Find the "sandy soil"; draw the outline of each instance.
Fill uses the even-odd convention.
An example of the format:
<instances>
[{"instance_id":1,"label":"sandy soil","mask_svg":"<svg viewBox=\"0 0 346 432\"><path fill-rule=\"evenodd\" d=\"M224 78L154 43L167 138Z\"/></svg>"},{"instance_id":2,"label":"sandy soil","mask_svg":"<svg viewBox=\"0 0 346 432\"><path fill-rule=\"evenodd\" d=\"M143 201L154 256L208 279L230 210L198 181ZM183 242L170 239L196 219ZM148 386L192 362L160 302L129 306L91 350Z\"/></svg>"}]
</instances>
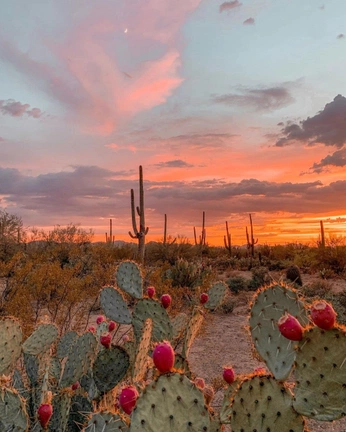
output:
<instances>
[{"instance_id":1,"label":"sandy soil","mask_svg":"<svg viewBox=\"0 0 346 432\"><path fill-rule=\"evenodd\" d=\"M214 379L222 376L222 366L231 364L237 374L251 373L256 367L263 367L266 365L253 357L251 349L251 340L247 328L248 323L247 318L249 310L248 301L252 298L252 293L242 293L240 301L231 313L225 314L221 312L217 312L208 315L198 336L190 352L189 357L191 368L196 375L205 379L206 383L212 383ZM308 427L311 432L346 432L346 418L332 423L318 422L309 420L307 423ZM218 410L222 402L223 393L222 390L217 392L212 403L215 410ZM339 291L346 290L346 280L339 280L332 283L333 289ZM309 283L313 282L315 278L309 275L304 275L304 283ZM230 431L230 427L225 430Z\"/></svg>"}]
</instances>

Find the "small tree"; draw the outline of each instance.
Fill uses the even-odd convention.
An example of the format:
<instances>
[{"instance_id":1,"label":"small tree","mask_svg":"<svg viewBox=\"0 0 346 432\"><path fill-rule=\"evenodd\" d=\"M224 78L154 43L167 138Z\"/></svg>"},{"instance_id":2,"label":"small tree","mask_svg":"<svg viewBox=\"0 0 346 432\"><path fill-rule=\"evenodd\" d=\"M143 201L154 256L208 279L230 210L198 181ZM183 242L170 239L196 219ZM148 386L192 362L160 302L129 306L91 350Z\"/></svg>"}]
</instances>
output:
<instances>
[{"instance_id":1,"label":"small tree","mask_svg":"<svg viewBox=\"0 0 346 432\"><path fill-rule=\"evenodd\" d=\"M16 215L8 213L7 211L0 209L0 260L9 260L18 249L21 243L25 242L26 234L24 229L23 224L22 218Z\"/></svg>"}]
</instances>

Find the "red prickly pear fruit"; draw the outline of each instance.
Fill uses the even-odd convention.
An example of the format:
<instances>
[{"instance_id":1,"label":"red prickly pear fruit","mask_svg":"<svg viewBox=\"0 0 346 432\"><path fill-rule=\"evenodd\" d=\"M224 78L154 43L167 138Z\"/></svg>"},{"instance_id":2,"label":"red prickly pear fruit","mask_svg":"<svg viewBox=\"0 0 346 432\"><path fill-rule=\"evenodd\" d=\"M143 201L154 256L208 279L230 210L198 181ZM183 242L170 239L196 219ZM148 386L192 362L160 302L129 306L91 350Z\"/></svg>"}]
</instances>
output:
<instances>
[{"instance_id":1,"label":"red prickly pear fruit","mask_svg":"<svg viewBox=\"0 0 346 432\"><path fill-rule=\"evenodd\" d=\"M97 325L100 325L103 321L104 323L105 319L104 316L101 315L97 317L96 321Z\"/></svg>"},{"instance_id":2,"label":"red prickly pear fruit","mask_svg":"<svg viewBox=\"0 0 346 432\"><path fill-rule=\"evenodd\" d=\"M130 386L123 388L120 394L119 399L119 403L124 412L129 415L131 414L136 404L136 402L139 396L139 394L137 390L134 386Z\"/></svg>"},{"instance_id":3,"label":"red prickly pear fruit","mask_svg":"<svg viewBox=\"0 0 346 432\"><path fill-rule=\"evenodd\" d=\"M112 337L111 334L107 333L105 334L100 336L100 342L105 348L109 348L111 344Z\"/></svg>"},{"instance_id":4,"label":"red prickly pear fruit","mask_svg":"<svg viewBox=\"0 0 346 432\"><path fill-rule=\"evenodd\" d=\"M235 378L235 374L233 369L231 366L227 366L223 368L223 378L228 384L232 384L233 383Z\"/></svg>"},{"instance_id":5,"label":"red prickly pear fruit","mask_svg":"<svg viewBox=\"0 0 346 432\"><path fill-rule=\"evenodd\" d=\"M129 335L124 335L123 338L122 337L124 343L128 342L130 339Z\"/></svg>"},{"instance_id":6,"label":"red prickly pear fruit","mask_svg":"<svg viewBox=\"0 0 346 432\"><path fill-rule=\"evenodd\" d=\"M302 339L303 335L303 329L301 325L297 319L293 316L287 313L281 317L278 321L278 327L281 334L288 339L294 341L299 341Z\"/></svg>"},{"instance_id":7,"label":"red prickly pear fruit","mask_svg":"<svg viewBox=\"0 0 346 432\"><path fill-rule=\"evenodd\" d=\"M37 412L39 422L41 426L41 427L45 428L48 424L53 413L53 408L51 404L47 403L40 405Z\"/></svg>"},{"instance_id":8,"label":"red prickly pear fruit","mask_svg":"<svg viewBox=\"0 0 346 432\"><path fill-rule=\"evenodd\" d=\"M76 390L80 387L80 383L78 381L73 384L72 385L72 390Z\"/></svg>"},{"instance_id":9,"label":"red prickly pear fruit","mask_svg":"<svg viewBox=\"0 0 346 432\"><path fill-rule=\"evenodd\" d=\"M89 326L88 329L89 332L96 333L96 330L94 326Z\"/></svg>"},{"instance_id":10,"label":"red prickly pear fruit","mask_svg":"<svg viewBox=\"0 0 346 432\"><path fill-rule=\"evenodd\" d=\"M205 386L205 381L204 379L200 377L196 377L194 381L194 383L199 389L203 390Z\"/></svg>"},{"instance_id":11,"label":"red prickly pear fruit","mask_svg":"<svg viewBox=\"0 0 346 432\"><path fill-rule=\"evenodd\" d=\"M165 294L161 296L161 302L162 306L166 309L170 306L172 300L170 295L169 294Z\"/></svg>"},{"instance_id":12,"label":"red prickly pear fruit","mask_svg":"<svg viewBox=\"0 0 346 432\"><path fill-rule=\"evenodd\" d=\"M202 305L206 303L208 301L209 297L210 296L206 293L202 293L200 296L200 302Z\"/></svg>"},{"instance_id":13,"label":"red prickly pear fruit","mask_svg":"<svg viewBox=\"0 0 346 432\"><path fill-rule=\"evenodd\" d=\"M147 291L148 297L152 299L154 297L155 293L155 288L152 286L151 286L147 288Z\"/></svg>"},{"instance_id":14,"label":"red prickly pear fruit","mask_svg":"<svg viewBox=\"0 0 346 432\"><path fill-rule=\"evenodd\" d=\"M156 345L153 352L152 358L155 365L158 370L162 373L166 373L171 371L174 365L175 359L175 354L173 349L169 342L165 341Z\"/></svg>"},{"instance_id":15,"label":"red prickly pear fruit","mask_svg":"<svg viewBox=\"0 0 346 432\"><path fill-rule=\"evenodd\" d=\"M108 327L109 332L112 332L114 329L115 331L115 329L117 325L114 321L110 321Z\"/></svg>"},{"instance_id":16,"label":"red prickly pear fruit","mask_svg":"<svg viewBox=\"0 0 346 432\"><path fill-rule=\"evenodd\" d=\"M333 308L332 305L322 300L320 301L316 301L311 307L311 317L315 325L324 330L328 330L334 327L336 319L336 313Z\"/></svg>"}]
</instances>

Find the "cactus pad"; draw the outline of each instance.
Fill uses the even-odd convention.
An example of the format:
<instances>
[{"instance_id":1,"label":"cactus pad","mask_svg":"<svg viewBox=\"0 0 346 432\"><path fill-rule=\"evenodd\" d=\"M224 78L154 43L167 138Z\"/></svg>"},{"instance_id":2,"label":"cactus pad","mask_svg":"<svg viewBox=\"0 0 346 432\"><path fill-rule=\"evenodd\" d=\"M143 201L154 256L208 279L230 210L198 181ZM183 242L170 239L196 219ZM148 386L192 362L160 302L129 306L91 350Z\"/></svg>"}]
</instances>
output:
<instances>
[{"instance_id":1,"label":"cactus pad","mask_svg":"<svg viewBox=\"0 0 346 432\"><path fill-rule=\"evenodd\" d=\"M49 422L49 432L58 432L65 431L68 422L69 414L71 406L71 394L65 390L60 393L55 395L52 401L53 409L53 414Z\"/></svg>"},{"instance_id":2,"label":"cactus pad","mask_svg":"<svg viewBox=\"0 0 346 432\"><path fill-rule=\"evenodd\" d=\"M22 348L25 353L33 355L38 355L48 350L53 342L57 339L58 335L58 330L56 326L52 324L41 324L26 340L23 344Z\"/></svg>"},{"instance_id":3,"label":"cactus pad","mask_svg":"<svg viewBox=\"0 0 346 432\"><path fill-rule=\"evenodd\" d=\"M291 371L295 358L295 348L298 342L292 342L281 335L276 322L287 312L297 318L304 327L308 322L307 313L302 302L299 300L295 291L279 284L275 284L267 288L258 291L252 305L249 322L251 334L255 348L270 370L276 379L283 380L287 378Z\"/></svg>"},{"instance_id":4,"label":"cactus pad","mask_svg":"<svg viewBox=\"0 0 346 432\"><path fill-rule=\"evenodd\" d=\"M295 372L296 380L294 409L301 414L316 420L325 421L330 421L338 419L346 415L346 333L344 329L340 328L334 328L328 331L315 327L305 332L303 338L299 343L296 359L296 367Z\"/></svg>"},{"instance_id":5,"label":"cactus pad","mask_svg":"<svg viewBox=\"0 0 346 432\"><path fill-rule=\"evenodd\" d=\"M223 282L218 282L214 284L213 284L211 288L207 292L209 297L208 301L204 304L205 309L214 310L221 306L223 303L228 290L228 286Z\"/></svg>"},{"instance_id":6,"label":"cactus pad","mask_svg":"<svg viewBox=\"0 0 346 432\"><path fill-rule=\"evenodd\" d=\"M118 414L113 414L109 412L100 412L92 415L89 421L88 425L85 429L85 431L96 432L129 432L129 429L127 425Z\"/></svg>"},{"instance_id":7,"label":"cactus pad","mask_svg":"<svg viewBox=\"0 0 346 432\"><path fill-rule=\"evenodd\" d=\"M73 347L67 359L61 379L60 383L60 387L67 387L71 385L80 379L83 375L87 373L96 354L97 342L96 338L91 332L87 332L79 337Z\"/></svg>"},{"instance_id":8,"label":"cactus pad","mask_svg":"<svg viewBox=\"0 0 346 432\"><path fill-rule=\"evenodd\" d=\"M101 306L107 318L116 322L120 324L130 324L132 320L130 312L128 308L127 304L122 295L119 291L112 287L106 287L101 290L100 296L100 300Z\"/></svg>"},{"instance_id":9,"label":"cactus pad","mask_svg":"<svg viewBox=\"0 0 346 432\"><path fill-rule=\"evenodd\" d=\"M15 432L27 431L29 421L27 413L26 414L25 404L22 398L18 394L15 390L4 388L0 388L0 430L3 431L17 431Z\"/></svg>"},{"instance_id":10,"label":"cactus pad","mask_svg":"<svg viewBox=\"0 0 346 432\"><path fill-rule=\"evenodd\" d=\"M137 302L134 308L132 320L136 341L138 341L141 337L143 325L147 318L151 318L153 322L152 341L157 342L165 340L170 341L173 333L170 319L166 310L157 300L143 298Z\"/></svg>"},{"instance_id":11,"label":"cactus pad","mask_svg":"<svg viewBox=\"0 0 346 432\"><path fill-rule=\"evenodd\" d=\"M60 360L64 358L68 355L70 350L75 342L77 341L78 337L78 336L77 332L73 331L68 331L70 332L65 333L60 340L57 346L57 356Z\"/></svg>"},{"instance_id":12,"label":"cactus pad","mask_svg":"<svg viewBox=\"0 0 346 432\"><path fill-rule=\"evenodd\" d=\"M194 311L192 316L186 327L186 331L182 352L182 357L187 358L190 350L192 346L194 340L197 335L197 334L200 329L204 319L204 317L200 310L197 307Z\"/></svg>"},{"instance_id":13,"label":"cactus pad","mask_svg":"<svg viewBox=\"0 0 346 432\"><path fill-rule=\"evenodd\" d=\"M80 432L82 427L86 425L88 421L87 419L92 412L93 408L92 403L84 396L76 394L72 397L71 402L71 406L69 414L68 423L67 428L68 432Z\"/></svg>"},{"instance_id":14,"label":"cactus pad","mask_svg":"<svg viewBox=\"0 0 346 432\"><path fill-rule=\"evenodd\" d=\"M148 356L149 347L150 347L152 328L152 320L148 318L145 322L143 330L141 339L139 341L136 351L135 362L134 360L133 367L132 378L134 382L139 382L143 380L147 370Z\"/></svg>"},{"instance_id":15,"label":"cactus pad","mask_svg":"<svg viewBox=\"0 0 346 432\"><path fill-rule=\"evenodd\" d=\"M16 319L9 317L0 320L0 332L1 336L0 341L0 375L8 375L11 371L14 364L17 360L21 353L22 331L18 321Z\"/></svg>"},{"instance_id":16,"label":"cactus pad","mask_svg":"<svg viewBox=\"0 0 346 432\"><path fill-rule=\"evenodd\" d=\"M224 390L224 395L222 405L220 412L220 419L223 424L230 424L230 420L232 412L231 406L231 402L233 399L236 393L237 388L240 382L240 379L236 379L232 384L228 385L227 386Z\"/></svg>"},{"instance_id":17,"label":"cactus pad","mask_svg":"<svg viewBox=\"0 0 346 432\"><path fill-rule=\"evenodd\" d=\"M118 267L116 273L116 283L119 288L133 297L140 300L143 296L143 284L141 272L138 266L135 262L131 261L123 261Z\"/></svg>"},{"instance_id":18,"label":"cactus pad","mask_svg":"<svg viewBox=\"0 0 346 432\"><path fill-rule=\"evenodd\" d=\"M131 416L131 421L130 432L143 432L174 431L185 432L210 430L210 419L209 412L204 402L204 395L189 379L182 375L176 373L162 375L155 381L151 383L144 389L143 393L137 401L137 405Z\"/></svg>"},{"instance_id":19,"label":"cactus pad","mask_svg":"<svg viewBox=\"0 0 346 432\"><path fill-rule=\"evenodd\" d=\"M186 328L189 318L184 312L178 314L170 321L172 321L173 335L173 340L174 340L180 337Z\"/></svg>"},{"instance_id":20,"label":"cactus pad","mask_svg":"<svg viewBox=\"0 0 346 432\"><path fill-rule=\"evenodd\" d=\"M125 350L119 346L111 346L110 348L99 351L97 356L93 365L93 376L97 387L101 394L106 393L111 390L123 379L126 374L130 364L129 360L129 356Z\"/></svg>"},{"instance_id":21,"label":"cactus pad","mask_svg":"<svg viewBox=\"0 0 346 432\"><path fill-rule=\"evenodd\" d=\"M277 382L272 376L266 375L257 375L247 378L240 383L231 405L231 426L233 432L273 431L281 431L304 432L304 419L292 409L293 396L290 392L284 385Z\"/></svg>"}]
</instances>

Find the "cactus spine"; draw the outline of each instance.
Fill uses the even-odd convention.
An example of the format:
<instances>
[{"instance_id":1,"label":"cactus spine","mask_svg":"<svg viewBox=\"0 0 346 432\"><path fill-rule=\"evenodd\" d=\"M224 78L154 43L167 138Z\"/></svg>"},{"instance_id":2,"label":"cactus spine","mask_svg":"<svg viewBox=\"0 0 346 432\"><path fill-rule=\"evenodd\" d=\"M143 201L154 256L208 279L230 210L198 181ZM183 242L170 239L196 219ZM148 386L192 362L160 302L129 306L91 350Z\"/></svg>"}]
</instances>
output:
<instances>
[{"instance_id":1,"label":"cactus spine","mask_svg":"<svg viewBox=\"0 0 346 432\"><path fill-rule=\"evenodd\" d=\"M136 208L137 213L139 217L139 230L136 222L136 216L134 198L134 191L135 190L131 189L131 205L132 225L134 233L133 235L130 230L129 232L130 238L136 238L138 241L138 260L140 263L144 263L145 247L145 238L149 230L149 227L145 227L144 199L143 174L142 166L139 166L139 196L140 204Z\"/></svg>"}]
</instances>

